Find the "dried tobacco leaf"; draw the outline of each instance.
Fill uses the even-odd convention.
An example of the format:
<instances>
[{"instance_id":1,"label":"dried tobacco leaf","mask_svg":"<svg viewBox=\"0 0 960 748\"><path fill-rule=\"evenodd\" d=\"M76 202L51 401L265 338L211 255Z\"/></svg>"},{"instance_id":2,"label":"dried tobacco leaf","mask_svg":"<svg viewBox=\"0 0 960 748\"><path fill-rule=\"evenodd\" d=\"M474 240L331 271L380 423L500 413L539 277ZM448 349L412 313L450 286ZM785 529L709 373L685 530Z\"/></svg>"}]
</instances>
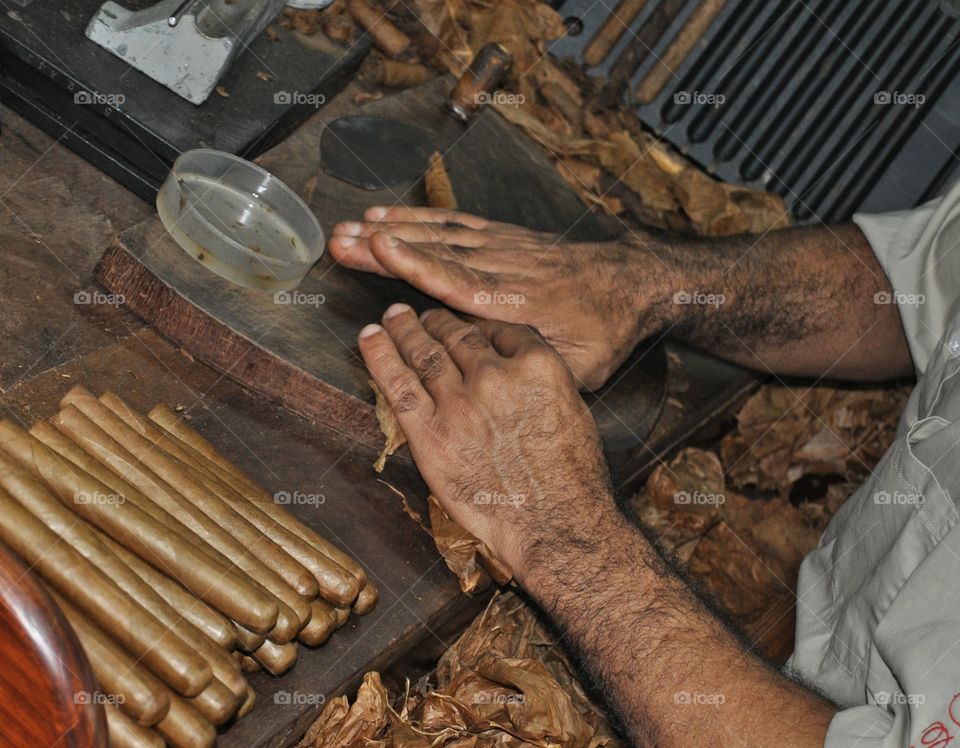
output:
<instances>
[{"instance_id":1,"label":"dried tobacco leaf","mask_svg":"<svg viewBox=\"0 0 960 748\"><path fill-rule=\"evenodd\" d=\"M375 739L381 736L390 723L389 713L390 707L388 695L377 672L366 673L354 704L344 711L347 701L345 697L334 699L326 705L318 720L310 729L297 748L371 748L376 744Z\"/></svg>"},{"instance_id":2,"label":"dried tobacco leaf","mask_svg":"<svg viewBox=\"0 0 960 748\"><path fill-rule=\"evenodd\" d=\"M368 381L375 394L375 412L381 430L386 438L386 442L380 456L374 464L374 468L377 473L382 473L388 457L392 455L407 442L393 411L373 379Z\"/></svg>"}]
</instances>

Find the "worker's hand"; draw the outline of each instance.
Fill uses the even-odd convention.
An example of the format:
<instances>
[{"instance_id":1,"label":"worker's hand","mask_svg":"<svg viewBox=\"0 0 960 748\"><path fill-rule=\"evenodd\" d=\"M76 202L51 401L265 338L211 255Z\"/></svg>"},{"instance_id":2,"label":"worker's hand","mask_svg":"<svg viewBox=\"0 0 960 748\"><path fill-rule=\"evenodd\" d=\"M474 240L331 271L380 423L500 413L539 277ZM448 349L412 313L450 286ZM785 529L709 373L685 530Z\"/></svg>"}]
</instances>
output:
<instances>
[{"instance_id":1,"label":"worker's hand","mask_svg":"<svg viewBox=\"0 0 960 748\"><path fill-rule=\"evenodd\" d=\"M625 243L572 243L559 237L451 211L423 208L368 208L363 222L346 222L335 225L329 245L333 257L347 267L400 278L451 307L477 317L527 324L536 328L567 362L580 389L595 389L602 385L628 356L639 341L663 328L672 309L672 293L661 280L666 267L656 259L652 239L649 247Z\"/></svg>"},{"instance_id":2,"label":"worker's hand","mask_svg":"<svg viewBox=\"0 0 960 748\"><path fill-rule=\"evenodd\" d=\"M578 391L573 376L555 351L527 326L483 320L476 324L467 323L446 310L436 309L424 313L422 322L408 305L396 303L385 312L381 325L369 325L360 332L359 347L372 376L394 410L423 478L452 519L479 538L524 581L526 553L570 526L580 526L596 517L600 501L613 505L595 423Z\"/></svg>"}]
</instances>

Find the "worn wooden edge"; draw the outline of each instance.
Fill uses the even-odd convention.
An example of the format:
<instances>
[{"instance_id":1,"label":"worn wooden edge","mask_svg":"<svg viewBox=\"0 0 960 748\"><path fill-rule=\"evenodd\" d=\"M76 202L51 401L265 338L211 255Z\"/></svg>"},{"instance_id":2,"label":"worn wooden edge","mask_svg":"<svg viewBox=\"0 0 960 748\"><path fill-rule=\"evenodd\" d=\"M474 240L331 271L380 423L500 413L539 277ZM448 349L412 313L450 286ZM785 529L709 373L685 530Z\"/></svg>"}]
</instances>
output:
<instances>
[{"instance_id":1,"label":"worn wooden edge","mask_svg":"<svg viewBox=\"0 0 960 748\"><path fill-rule=\"evenodd\" d=\"M298 414L316 421L375 450L383 447L383 437L376 418L374 406L355 397L254 344L251 340L227 327L155 276L115 237L95 267L93 277L111 293L122 295L124 302L132 311L152 325L175 344L188 350L195 357L248 388Z\"/></svg>"}]
</instances>

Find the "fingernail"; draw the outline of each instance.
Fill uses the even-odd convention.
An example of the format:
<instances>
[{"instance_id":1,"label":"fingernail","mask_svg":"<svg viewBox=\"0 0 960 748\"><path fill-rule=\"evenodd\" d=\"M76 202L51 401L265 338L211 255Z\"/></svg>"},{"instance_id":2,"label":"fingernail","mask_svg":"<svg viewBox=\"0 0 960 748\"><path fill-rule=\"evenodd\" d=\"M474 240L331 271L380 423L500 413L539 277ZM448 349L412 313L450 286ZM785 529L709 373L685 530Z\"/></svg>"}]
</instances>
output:
<instances>
[{"instance_id":1,"label":"fingernail","mask_svg":"<svg viewBox=\"0 0 960 748\"><path fill-rule=\"evenodd\" d=\"M344 222L338 225L341 233L351 236L361 236L363 229L363 224L355 222Z\"/></svg>"},{"instance_id":2,"label":"fingernail","mask_svg":"<svg viewBox=\"0 0 960 748\"><path fill-rule=\"evenodd\" d=\"M353 246L357 243L357 239L352 237L347 237L341 236L337 237L340 244L344 248L349 248Z\"/></svg>"},{"instance_id":3,"label":"fingernail","mask_svg":"<svg viewBox=\"0 0 960 748\"><path fill-rule=\"evenodd\" d=\"M438 310L432 308L430 309L426 309L419 315L420 321L424 321L434 312Z\"/></svg>"},{"instance_id":4,"label":"fingernail","mask_svg":"<svg viewBox=\"0 0 960 748\"><path fill-rule=\"evenodd\" d=\"M384 319L389 319L398 315L409 311L413 311L411 307L404 303L395 303L386 310L383 315Z\"/></svg>"},{"instance_id":5,"label":"fingernail","mask_svg":"<svg viewBox=\"0 0 960 748\"><path fill-rule=\"evenodd\" d=\"M371 221L378 221L382 219L386 216L387 212L387 208L381 207L374 207L367 210L367 215Z\"/></svg>"},{"instance_id":6,"label":"fingernail","mask_svg":"<svg viewBox=\"0 0 960 748\"><path fill-rule=\"evenodd\" d=\"M382 331L384 329L378 324L367 324L360 332L358 337L361 339L369 337Z\"/></svg>"}]
</instances>

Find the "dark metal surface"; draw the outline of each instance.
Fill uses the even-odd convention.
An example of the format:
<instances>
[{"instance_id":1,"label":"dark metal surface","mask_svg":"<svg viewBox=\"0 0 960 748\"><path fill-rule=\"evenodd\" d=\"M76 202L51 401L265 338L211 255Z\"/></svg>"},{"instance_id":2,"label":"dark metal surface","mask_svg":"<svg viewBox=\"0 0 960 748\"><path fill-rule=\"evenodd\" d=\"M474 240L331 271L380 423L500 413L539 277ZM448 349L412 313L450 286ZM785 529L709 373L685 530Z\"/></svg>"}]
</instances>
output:
<instances>
[{"instance_id":1,"label":"dark metal surface","mask_svg":"<svg viewBox=\"0 0 960 748\"><path fill-rule=\"evenodd\" d=\"M429 165L429 157L436 149L432 133L416 126L380 117L359 115L340 118L332 122L324 129L320 145L321 164L327 174L367 190L376 190L414 182L422 176Z\"/></svg>"},{"instance_id":2,"label":"dark metal surface","mask_svg":"<svg viewBox=\"0 0 960 748\"><path fill-rule=\"evenodd\" d=\"M274 145L345 85L371 46L365 36L349 48L316 36L308 42L287 29L277 28L277 41L272 42L262 33L234 63L220 82L226 97L215 93L202 105L196 107L84 37L84 27L100 4L100 0L35 1L0 12L0 91L4 104L26 117L142 197L151 200L174 159L185 150L198 147L215 148L251 158Z\"/></svg>"},{"instance_id":3,"label":"dark metal surface","mask_svg":"<svg viewBox=\"0 0 960 748\"><path fill-rule=\"evenodd\" d=\"M960 21L943 13L936 2L912 0L808 0L729 0L653 101L636 109L642 121L719 178L780 193L798 220L833 222L847 219L855 210L879 211L910 207L935 195L955 176L960 136ZM656 65L703 0L653 0L647 2L602 62L590 69L591 74L611 77L631 99L643 79ZM553 45L553 55L580 59L613 7L587 0L566 0L557 7L573 32Z\"/></svg>"}]
</instances>

